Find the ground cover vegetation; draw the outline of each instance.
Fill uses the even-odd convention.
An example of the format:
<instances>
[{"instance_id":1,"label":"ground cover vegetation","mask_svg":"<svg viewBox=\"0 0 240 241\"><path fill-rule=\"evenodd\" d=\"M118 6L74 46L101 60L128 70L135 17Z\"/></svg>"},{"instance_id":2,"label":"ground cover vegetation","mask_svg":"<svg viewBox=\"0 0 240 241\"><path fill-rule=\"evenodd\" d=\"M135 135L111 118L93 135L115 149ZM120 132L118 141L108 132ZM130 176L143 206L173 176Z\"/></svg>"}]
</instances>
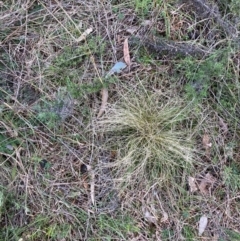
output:
<instances>
[{"instance_id":1,"label":"ground cover vegetation","mask_svg":"<svg viewBox=\"0 0 240 241\"><path fill-rule=\"evenodd\" d=\"M65 240L120 240L145 241L149 240L170 241L186 240L191 241L205 240L226 241L240 240L240 131L240 81L239 77L240 59L240 40L238 35L240 26L240 3L236 0L184 0L180 1L162 0L125 0L121 1L79 0L5 0L0 3L0 240L10 241ZM125 69L122 61L128 65Z\"/></svg>"}]
</instances>

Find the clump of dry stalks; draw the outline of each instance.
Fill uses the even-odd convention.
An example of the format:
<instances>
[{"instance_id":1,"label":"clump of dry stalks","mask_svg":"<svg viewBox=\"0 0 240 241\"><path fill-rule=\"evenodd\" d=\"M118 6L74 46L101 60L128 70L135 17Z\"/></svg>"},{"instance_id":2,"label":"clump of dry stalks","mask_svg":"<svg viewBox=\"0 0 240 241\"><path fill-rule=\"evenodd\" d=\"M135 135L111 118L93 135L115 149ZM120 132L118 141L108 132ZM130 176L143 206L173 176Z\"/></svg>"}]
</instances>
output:
<instances>
[{"instance_id":1,"label":"clump of dry stalks","mask_svg":"<svg viewBox=\"0 0 240 241\"><path fill-rule=\"evenodd\" d=\"M106 115L97 123L102 130L108 133L111 142L119 148L117 161L110 164L115 168L117 178L120 182L135 184L144 179L154 182L159 182L163 183L167 182L180 173L181 168L188 170L191 166L193 158L193 150L191 141L186 130L181 131L190 109L183 101L179 100L164 99L164 97L144 94L130 97L123 97L119 103L110 107Z\"/></svg>"}]
</instances>

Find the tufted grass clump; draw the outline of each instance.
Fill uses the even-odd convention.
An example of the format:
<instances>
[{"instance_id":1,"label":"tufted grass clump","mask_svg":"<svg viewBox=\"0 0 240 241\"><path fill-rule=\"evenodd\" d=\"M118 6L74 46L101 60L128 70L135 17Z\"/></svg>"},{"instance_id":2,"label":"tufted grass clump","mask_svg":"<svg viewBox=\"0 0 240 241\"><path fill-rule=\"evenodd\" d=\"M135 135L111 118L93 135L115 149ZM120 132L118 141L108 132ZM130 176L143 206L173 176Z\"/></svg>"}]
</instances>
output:
<instances>
[{"instance_id":1,"label":"tufted grass clump","mask_svg":"<svg viewBox=\"0 0 240 241\"><path fill-rule=\"evenodd\" d=\"M109 138L109 142L114 143L114 148L116 148L118 154L117 161L111 164L113 168L116 167L116 177L122 183L135 186L141 182L141 180L146 180L148 184L160 183L165 184L174 179L176 180L181 177L183 173L191 169L193 157L193 150L192 143L189 136L191 130L188 127L188 118L191 108L182 101L178 99L169 99L164 96L148 95L139 95L130 97L123 97L116 105L111 106L105 118L99 121L101 128L108 133Z\"/></svg>"}]
</instances>

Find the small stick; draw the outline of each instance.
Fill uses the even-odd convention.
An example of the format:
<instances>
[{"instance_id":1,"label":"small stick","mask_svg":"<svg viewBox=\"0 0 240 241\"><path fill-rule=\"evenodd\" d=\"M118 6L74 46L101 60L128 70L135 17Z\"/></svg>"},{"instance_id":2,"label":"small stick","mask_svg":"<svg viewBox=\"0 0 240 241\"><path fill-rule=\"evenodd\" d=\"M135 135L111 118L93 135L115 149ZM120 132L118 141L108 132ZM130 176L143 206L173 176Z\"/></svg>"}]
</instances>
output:
<instances>
[{"instance_id":1,"label":"small stick","mask_svg":"<svg viewBox=\"0 0 240 241\"><path fill-rule=\"evenodd\" d=\"M101 106L99 112L97 116L97 118L100 118L103 114L105 111L108 99L108 92L107 88L103 88L101 92L102 96L102 101Z\"/></svg>"}]
</instances>

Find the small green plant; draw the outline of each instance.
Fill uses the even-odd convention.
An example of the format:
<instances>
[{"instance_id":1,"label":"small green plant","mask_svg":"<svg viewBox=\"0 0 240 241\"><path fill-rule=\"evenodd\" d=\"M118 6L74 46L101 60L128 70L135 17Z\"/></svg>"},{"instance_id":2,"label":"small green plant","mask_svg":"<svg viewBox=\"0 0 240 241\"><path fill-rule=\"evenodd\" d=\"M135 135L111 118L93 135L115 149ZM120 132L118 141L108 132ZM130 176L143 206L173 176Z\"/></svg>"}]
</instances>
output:
<instances>
[{"instance_id":1,"label":"small green plant","mask_svg":"<svg viewBox=\"0 0 240 241\"><path fill-rule=\"evenodd\" d=\"M69 92L74 98L81 100L85 97L90 94L98 93L102 88L106 88L110 86L109 85L117 82L118 80L117 78L113 76L114 77L104 78L100 81L99 78L97 78L93 79L92 83L84 83L80 84L71 82L68 78L66 85Z\"/></svg>"},{"instance_id":2,"label":"small green plant","mask_svg":"<svg viewBox=\"0 0 240 241\"><path fill-rule=\"evenodd\" d=\"M51 101L42 99L42 103L34 107L34 109L36 113L37 120L46 125L50 128L54 128L58 124L61 122L64 122L67 118L71 117L73 113L73 109L74 105L73 100L70 94L67 90L67 88L61 87L63 88L58 88L58 91L56 92L54 100L50 102Z\"/></svg>"},{"instance_id":3,"label":"small green plant","mask_svg":"<svg viewBox=\"0 0 240 241\"><path fill-rule=\"evenodd\" d=\"M23 230L19 227L14 226L14 224L6 226L3 225L4 221L9 220L13 220L17 212L18 213L23 207L22 202L23 200L19 198L18 197L7 190L1 187L0 188L0 236L0 240L18 240L20 235L22 231Z\"/></svg>"},{"instance_id":4,"label":"small green plant","mask_svg":"<svg viewBox=\"0 0 240 241\"><path fill-rule=\"evenodd\" d=\"M223 174L223 178L224 184L228 186L232 191L236 192L240 190L240 169L236 164L232 164L232 165L228 167L224 167Z\"/></svg>"},{"instance_id":5,"label":"small green plant","mask_svg":"<svg viewBox=\"0 0 240 241\"><path fill-rule=\"evenodd\" d=\"M187 114L190 109L179 100L164 99L164 96L154 96L144 93L131 97L123 97L120 104L111 107L105 118L98 123L104 131L109 132L115 137L119 150L119 159L112 165L117 167L118 177L124 177L124 182L133 186L142 180L164 183L168 182L173 178L180 175L181 169L188 170L190 169L193 156L193 151L190 140L187 136L187 131L182 131Z\"/></svg>"},{"instance_id":6,"label":"small green plant","mask_svg":"<svg viewBox=\"0 0 240 241\"><path fill-rule=\"evenodd\" d=\"M50 65L45 71L46 74L51 81L57 84L62 86L66 86L67 82L71 81L74 83L79 83L79 77L84 73L85 67L84 63L89 60L89 59L92 54L102 56L106 47L104 43L99 37L93 37L88 40L88 42L80 46L76 47L71 46L67 46L63 49L61 53L57 55Z\"/></svg>"},{"instance_id":7,"label":"small green plant","mask_svg":"<svg viewBox=\"0 0 240 241\"><path fill-rule=\"evenodd\" d=\"M4 194L2 190L0 190L0 220L1 218L2 210L4 203Z\"/></svg>"},{"instance_id":8,"label":"small green plant","mask_svg":"<svg viewBox=\"0 0 240 241\"><path fill-rule=\"evenodd\" d=\"M236 241L240 240L240 232L235 231L228 229L224 232L226 232L228 239L226 240ZM220 239L220 241L223 241L223 239Z\"/></svg>"},{"instance_id":9,"label":"small green plant","mask_svg":"<svg viewBox=\"0 0 240 241\"><path fill-rule=\"evenodd\" d=\"M240 2L237 0L232 0L230 4L229 3L229 7L231 11L231 12L239 17L240 16L239 12L240 14Z\"/></svg>"},{"instance_id":10,"label":"small green plant","mask_svg":"<svg viewBox=\"0 0 240 241\"><path fill-rule=\"evenodd\" d=\"M151 9L152 5L153 4L151 0L135 0L135 7L136 11L144 15L146 15L149 11Z\"/></svg>"},{"instance_id":11,"label":"small green plant","mask_svg":"<svg viewBox=\"0 0 240 241\"><path fill-rule=\"evenodd\" d=\"M183 228L182 233L185 239L185 240L190 241L194 241L195 239L195 233L192 227L187 225L186 224Z\"/></svg>"},{"instance_id":12,"label":"small green plant","mask_svg":"<svg viewBox=\"0 0 240 241\"><path fill-rule=\"evenodd\" d=\"M179 72L183 73L187 80L187 82L185 86L185 90L187 99L194 99L201 100L209 96L209 90L210 90L218 95L220 88L219 84L222 79L228 79L232 77L231 71L228 71L228 51L226 50L220 53L218 52L205 59L200 61L190 57L183 59L178 65L176 71L179 76Z\"/></svg>"},{"instance_id":13,"label":"small green plant","mask_svg":"<svg viewBox=\"0 0 240 241\"><path fill-rule=\"evenodd\" d=\"M128 234L134 232L138 232L139 230L132 219L130 217L126 216L118 216L113 219L113 218L105 214L100 214L98 218L97 219L97 224L99 231L99 235L100 237L104 237L104 239L111 240L112 240L111 237L115 236L122 240L126 240Z\"/></svg>"},{"instance_id":14,"label":"small green plant","mask_svg":"<svg viewBox=\"0 0 240 241\"><path fill-rule=\"evenodd\" d=\"M12 154L14 152L14 148L18 146L20 143L18 139L14 138L10 138L5 135L1 134L0 135L0 152L3 153L8 154Z\"/></svg>"},{"instance_id":15,"label":"small green plant","mask_svg":"<svg viewBox=\"0 0 240 241\"><path fill-rule=\"evenodd\" d=\"M171 229L164 229L161 234L161 237L163 241L169 241L173 240L174 235L174 231Z\"/></svg>"}]
</instances>

